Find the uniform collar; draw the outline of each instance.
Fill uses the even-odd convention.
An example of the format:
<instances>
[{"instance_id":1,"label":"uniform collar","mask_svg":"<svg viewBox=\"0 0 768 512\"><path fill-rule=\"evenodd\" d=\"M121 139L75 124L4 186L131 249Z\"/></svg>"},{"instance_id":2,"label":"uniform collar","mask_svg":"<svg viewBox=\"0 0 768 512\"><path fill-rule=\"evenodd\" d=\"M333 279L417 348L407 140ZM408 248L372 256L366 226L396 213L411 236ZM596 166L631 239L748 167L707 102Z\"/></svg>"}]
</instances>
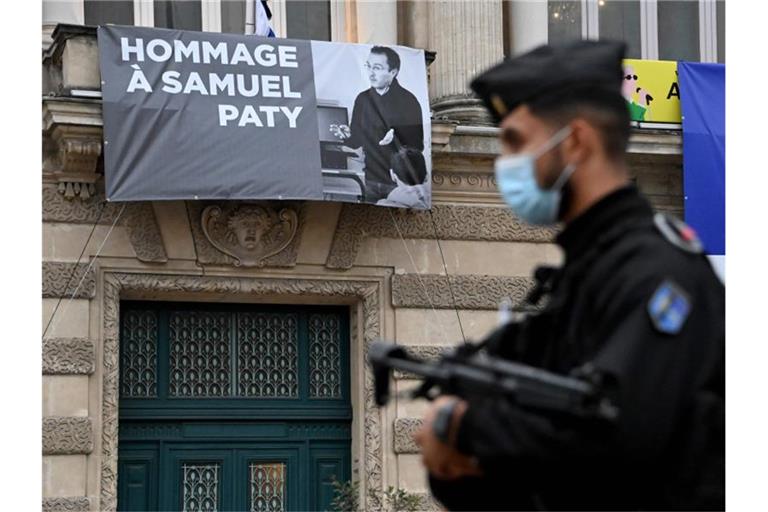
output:
<instances>
[{"instance_id":1,"label":"uniform collar","mask_svg":"<svg viewBox=\"0 0 768 512\"><path fill-rule=\"evenodd\" d=\"M643 217L651 217L653 213L649 203L639 192L634 185L628 185L609 194L598 201L566 226L564 230L556 237L557 244L561 246L565 252L567 261L577 257L595 243L600 234L610 229Z\"/></svg>"}]
</instances>

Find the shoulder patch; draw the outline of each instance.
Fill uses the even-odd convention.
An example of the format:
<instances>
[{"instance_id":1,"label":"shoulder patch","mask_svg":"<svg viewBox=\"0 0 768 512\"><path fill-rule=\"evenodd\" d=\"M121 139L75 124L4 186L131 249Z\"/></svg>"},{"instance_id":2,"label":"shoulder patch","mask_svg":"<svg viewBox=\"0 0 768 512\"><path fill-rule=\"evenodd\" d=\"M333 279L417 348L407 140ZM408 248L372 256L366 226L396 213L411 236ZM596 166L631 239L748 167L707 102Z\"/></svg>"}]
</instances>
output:
<instances>
[{"instance_id":1,"label":"shoulder patch","mask_svg":"<svg viewBox=\"0 0 768 512\"><path fill-rule=\"evenodd\" d=\"M680 249L690 253L697 254L703 253L703 246L694 229L678 218L660 213L654 214L654 223L657 228L665 239Z\"/></svg>"},{"instance_id":2,"label":"shoulder patch","mask_svg":"<svg viewBox=\"0 0 768 512\"><path fill-rule=\"evenodd\" d=\"M674 335L679 333L683 327L691 309L691 303L688 294L672 281L668 279L660 284L649 301L647 306L647 310L654 327L659 331L663 333Z\"/></svg>"}]
</instances>

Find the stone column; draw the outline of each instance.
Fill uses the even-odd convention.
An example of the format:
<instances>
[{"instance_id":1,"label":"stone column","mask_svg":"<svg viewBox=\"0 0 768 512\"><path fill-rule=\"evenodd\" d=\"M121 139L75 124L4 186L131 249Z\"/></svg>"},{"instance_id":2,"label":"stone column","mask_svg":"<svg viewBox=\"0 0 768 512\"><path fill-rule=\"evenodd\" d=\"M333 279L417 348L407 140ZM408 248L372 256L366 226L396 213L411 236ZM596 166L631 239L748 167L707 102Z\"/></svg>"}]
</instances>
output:
<instances>
[{"instance_id":1,"label":"stone column","mask_svg":"<svg viewBox=\"0 0 768 512\"><path fill-rule=\"evenodd\" d=\"M468 85L473 77L503 59L503 21L501 0L439 0L429 3L429 49L437 52L437 57L431 68L430 95L435 117L441 117L467 124L489 124L490 118L479 100L472 95Z\"/></svg>"},{"instance_id":2,"label":"stone column","mask_svg":"<svg viewBox=\"0 0 768 512\"><path fill-rule=\"evenodd\" d=\"M397 2L394 0L356 0L355 4L356 8L356 26L357 42L367 44L379 44L392 45L397 44Z\"/></svg>"}]
</instances>

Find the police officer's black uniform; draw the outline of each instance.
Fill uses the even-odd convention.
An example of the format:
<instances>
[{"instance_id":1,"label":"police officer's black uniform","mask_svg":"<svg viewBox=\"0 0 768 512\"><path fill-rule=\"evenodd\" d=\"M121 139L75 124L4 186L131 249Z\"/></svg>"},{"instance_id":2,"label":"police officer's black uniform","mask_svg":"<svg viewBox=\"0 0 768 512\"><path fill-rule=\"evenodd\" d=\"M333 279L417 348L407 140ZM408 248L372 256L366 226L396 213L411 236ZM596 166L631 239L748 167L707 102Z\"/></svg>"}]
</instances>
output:
<instances>
[{"instance_id":1,"label":"police officer's black uniform","mask_svg":"<svg viewBox=\"0 0 768 512\"><path fill-rule=\"evenodd\" d=\"M470 403L457 433L457 449L478 459L485 476L443 481L429 477L434 496L451 510L530 509L724 509L724 286L714 273L692 230L680 222L656 213L632 185L603 198L568 225L556 239L566 255L563 268L537 271L540 289L547 292L541 312L518 324L510 324L497 330L488 342L491 351L504 357L567 375L587 363L606 375L606 385L621 413L614 426L545 417L519 409L504 399L491 397Z\"/></svg>"}]
</instances>

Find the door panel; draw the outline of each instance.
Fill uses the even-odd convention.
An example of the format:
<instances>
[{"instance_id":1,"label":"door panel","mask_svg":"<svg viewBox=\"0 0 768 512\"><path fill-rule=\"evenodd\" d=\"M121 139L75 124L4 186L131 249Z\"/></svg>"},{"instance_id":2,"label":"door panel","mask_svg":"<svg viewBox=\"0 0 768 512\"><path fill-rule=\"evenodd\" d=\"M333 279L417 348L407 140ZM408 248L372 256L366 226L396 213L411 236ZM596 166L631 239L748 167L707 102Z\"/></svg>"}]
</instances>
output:
<instances>
[{"instance_id":1,"label":"door panel","mask_svg":"<svg viewBox=\"0 0 768 512\"><path fill-rule=\"evenodd\" d=\"M347 309L341 307L122 301L121 306L121 364L118 473L118 510L202 510L267 512L297 510L326 510L333 499L333 479L344 481L350 478L351 409L349 383L349 322Z\"/></svg>"},{"instance_id":2,"label":"door panel","mask_svg":"<svg viewBox=\"0 0 768 512\"><path fill-rule=\"evenodd\" d=\"M118 471L120 478L118 492L118 500L121 510L130 511L141 511L154 510L158 509L157 498L157 476L158 462L157 451L153 449L143 449L139 447L131 450L118 452Z\"/></svg>"},{"instance_id":3,"label":"door panel","mask_svg":"<svg viewBox=\"0 0 768 512\"><path fill-rule=\"evenodd\" d=\"M236 493L239 499L239 509L254 512L276 512L286 510L305 510L307 508L300 484L306 481L301 447L295 447L277 449L264 447L260 449L238 449L235 460L237 488Z\"/></svg>"},{"instance_id":4,"label":"door panel","mask_svg":"<svg viewBox=\"0 0 768 512\"><path fill-rule=\"evenodd\" d=\"M167 446L163 448L162 464L165 469L165 477L162 483L163 487L160 494L160 510L180 510L186 512L211 511L226 511L235 510L233 499L232 457L234 452L230 449L213 449L206 447L182 448Z\"/></svg>"},{"instance_id":5,"label":"door panel","mask_svg":"<svg viewBox=\"0 0 768 512\"><path fill-rule=\"evenodd\" d=\"M312 474L309 481L313 484L311 510L329 510L334 494L334 481L344 482L350 478L350 468L346 450L341 446L336 448L330 447L314 447L310 452Z\"/></svg>"}]
</instances>

